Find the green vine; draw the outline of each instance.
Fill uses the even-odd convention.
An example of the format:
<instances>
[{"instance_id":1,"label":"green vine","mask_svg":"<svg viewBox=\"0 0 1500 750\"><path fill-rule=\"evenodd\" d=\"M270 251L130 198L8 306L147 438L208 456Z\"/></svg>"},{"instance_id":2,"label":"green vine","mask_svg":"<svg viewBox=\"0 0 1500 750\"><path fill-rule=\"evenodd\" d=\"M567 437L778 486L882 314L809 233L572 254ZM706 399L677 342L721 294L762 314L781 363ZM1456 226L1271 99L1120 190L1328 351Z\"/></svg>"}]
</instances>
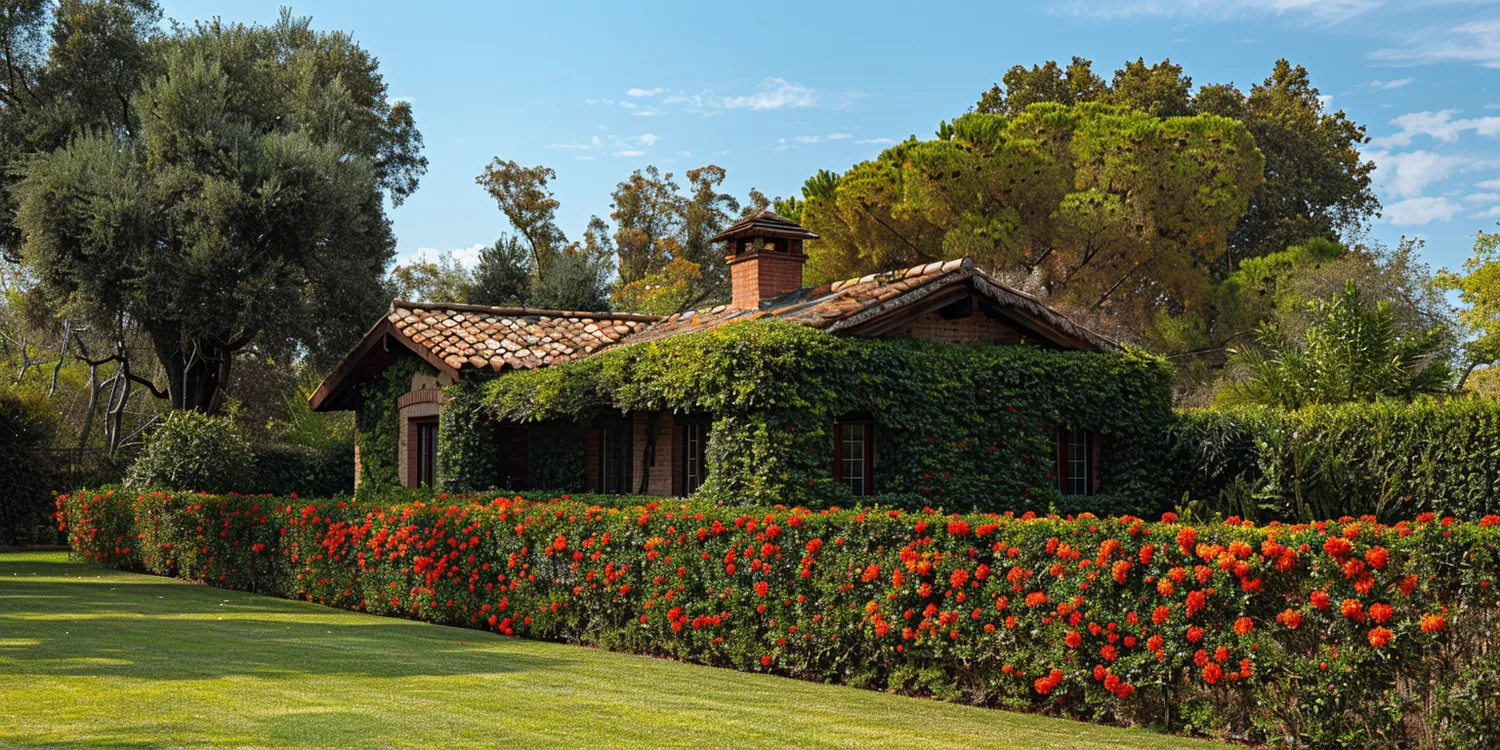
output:
<instances>
[{"instance_id":1,"label":"green vine","mask_svg":"<svg viewBox=\"0 0 1500 750\"><path fill-rule=\"evenodd\" d=\"M412 377L418 374L434 375L436 371L427 363L414 357L397 359L375 379L361 388L361 405L356 411L356 443L359 449L360 479L360 491L377 493L401 487L399 472L399 412L396 400L410 390Z\"/></svg>"},{"instance_id":2,"label":"green vine","mask_svg":"<svg viewBox=\"0 0 1500 750\"><path fill-rule=\"evenodd\" d=\"M877 485L880 492L908 494L933 507L996 509L1047 508L1064 502L1050 473L1055 470L1055 430L1059 427L1096 430L1104 436L1100 472L1106 503L1144 510L1154 509L1168 496L1167 433L1172 420L1169 366L1161 359L1133 351L1108 354L1052 351L1029 347L894 340L849 339L781 321L754 321L627 347L554 367L508 374L484 385L484 401L494 418L510 421L585 420L606 412L664 411L711 414L714 420L708 447L710 474L700 494L736 503L829 505L849 503L848 493L831 477L832 423L838 415L859 414L876 421L879 451Z\"/></svg>"}]
</instances>

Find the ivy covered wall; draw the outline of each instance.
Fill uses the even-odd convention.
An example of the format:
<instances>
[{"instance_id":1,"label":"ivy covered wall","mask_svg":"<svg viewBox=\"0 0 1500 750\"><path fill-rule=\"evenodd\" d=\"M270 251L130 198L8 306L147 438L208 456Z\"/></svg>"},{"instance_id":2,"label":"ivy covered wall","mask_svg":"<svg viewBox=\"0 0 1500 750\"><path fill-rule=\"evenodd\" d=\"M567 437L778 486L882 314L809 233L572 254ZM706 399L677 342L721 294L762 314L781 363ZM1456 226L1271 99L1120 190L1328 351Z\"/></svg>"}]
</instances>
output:
<instances>
[{"instance_id":1,"label":"ivy covered wall","mask_svg":"<svg viewBox=\"0 0 1500 750\"><path fill-rule=\"evenodd\" d=\"M849 502L848 491L832 479L832 426L836 416L854 414L873 419L877 427L877 491L907 495L912 502L957 509L1095 508L1103 510L1155 510L1168 498L1167 433L1172 420L1169 367L1163 360L1134 351L1114 353L1059 352L1030 347L843 338L796 324L763 319L626 347L549 368L509 373L484 384L479 405L495 419L518 422L583 422L604 412L664 411L709 413L714 419L708 448L709 478L698 494L731 502L820 506ZM1103 438L1100 496L1063 499L1055 482L1055 430L1060 427L1097 430Z\"/></svg>"},{"instance_id":2,"label":"ivy covered wall","mask_svg":"<svg viewBox=\"0 0 1500 750\"><path fill-rule=\"evenodd\" d=\"M412 376L420 374L435 375L436 371L431 365L415 357L403 357L393 362L360 390L361 403L356 412L356 442L358 449L360 491L377 493L402 486L399 475L399 412L396 400L411 389Z\"/></svg>"}]
</instances>

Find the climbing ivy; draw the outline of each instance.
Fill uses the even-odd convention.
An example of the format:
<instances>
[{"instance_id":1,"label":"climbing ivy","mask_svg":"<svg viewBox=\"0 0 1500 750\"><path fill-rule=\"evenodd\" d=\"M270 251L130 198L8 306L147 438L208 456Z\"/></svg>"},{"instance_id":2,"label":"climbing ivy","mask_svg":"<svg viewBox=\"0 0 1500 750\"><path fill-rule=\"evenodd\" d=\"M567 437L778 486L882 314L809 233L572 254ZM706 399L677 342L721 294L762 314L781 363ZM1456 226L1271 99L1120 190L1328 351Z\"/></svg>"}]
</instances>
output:
<instances>
[{"instance_id":1,"label":"climbing ivy","mask_svg":"<svg viewBox=\"0 0 1500 750\"><path fill-rule=\"evenodd\" d=\"M1063 352L1016 346L844 338L796 324L763 319L621 348L543 369L509 373L483 385L483 406L496 419L518 422L583 421L604 413L646 411L708 414L714 419L708 447L709 476L699 494L728 502L819 506L849 502L848 491L832 480L832 423L840 415L858 415L875 422L879 455L876 483L880 492L912 494L930 505L959 509L1045 508L1063 502L1055 481L1055 431L1060 427L1095 430L1104 437L1099 476L1112 504L1147 509L1169 497L1165 465L1171 413L1170 368L1162 359L1131 350L1115 353Z\"/></svg>"},{"instance_id":2,"label":"climbing ivy","mask_svg":"<svg viewBox=\"0 0 1500 750\"><path fill-rule=\"evenodd\" d=\"M356 412L356 440L360 470L359 491L377 493L401 486L399 474L399 412L396 399L410 391L412 376L420 374L433 375L437 372L427 363L414 357L398 359L383 370L378 377L363 386L360 392L362 402Z\"/></svg>"}]
</instances>

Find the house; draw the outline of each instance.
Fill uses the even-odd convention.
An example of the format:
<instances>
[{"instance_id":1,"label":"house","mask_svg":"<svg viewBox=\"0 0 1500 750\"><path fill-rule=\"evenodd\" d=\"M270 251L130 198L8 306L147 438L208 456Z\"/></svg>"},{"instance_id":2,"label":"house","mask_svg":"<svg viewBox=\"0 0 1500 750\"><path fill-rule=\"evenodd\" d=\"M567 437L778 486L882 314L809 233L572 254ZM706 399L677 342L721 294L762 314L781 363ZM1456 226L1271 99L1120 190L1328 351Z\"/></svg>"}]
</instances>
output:
<instances>
[{"instance_id":1,"label":"house","mask_svg":"<svg viewBox=\"0 0 1500 750\"><path fill-rule=\"evenodd\" d=\"M1028 295L1000 283L963 258L811 287L803 287L804 243L818 236L784 218L765 210L738 222L713 240L726 243L732 288L730 302L709 309L666 316L397 302L333 370L309 400L314 411L361 409L361 431L393 431L382 452L395 451L393 479L406 487L432 485L439 474L439 419L447 386L564 365L632 345L692 334L743 321L776 320L799 324L840 338L929 340L956 346L983 344L1105 354L1120 353L1119 347ZM714 470L708 460L712 413L600 413L571 435L583 466L574 483L601 493L692 494ZM852 495L881 492L878 414L841 415L833 427L831 477ZM1087 495L1100 489L1101 438L1095 430L1060 424L1055 427L1055 465L1044 470L1063 495ZM513 489L538 488L533 424L493 424L494 485ZM379 410L369 404L377 382L401 362L408 363L394 386L394 404ZM362 454L357 465L390 464L390 457Z\"/></svg>"}]
</instances>

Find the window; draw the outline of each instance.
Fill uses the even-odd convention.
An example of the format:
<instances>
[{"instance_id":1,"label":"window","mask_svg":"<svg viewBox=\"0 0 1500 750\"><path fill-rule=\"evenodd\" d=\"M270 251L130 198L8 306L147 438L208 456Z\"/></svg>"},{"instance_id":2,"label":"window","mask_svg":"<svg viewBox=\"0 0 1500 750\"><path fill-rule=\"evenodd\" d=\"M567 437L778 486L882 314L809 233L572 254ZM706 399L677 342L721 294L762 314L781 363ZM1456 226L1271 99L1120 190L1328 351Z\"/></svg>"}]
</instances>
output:
<instances>
[{"instance_id":1,"label":"window","mask_svg":"<svg viewBox=\"0 0 1500 750\"><path fill-rule=\"evenodd\" d=\"M854 496L865 496L873 493L874 443L873 424L861 420L835 423L834 442L834 480L846 484Z\"/></svg>"},{"instance_id":2,"label":"window","mask_svg":"<svg viewBox=\"0 0 1500 750\"><path fill-rule=\"evenodd\" d=\"M497 486L511 490L527 490L528 474L528 449L526 428L516 425L499 425L496 429L497 461Z\"/></svg>"},{"instance_id":3,"label":"window","mask_svg":"<svg viewBox=\"0 0 1500 750\"><path fill-rule=\"evenodd\" d=\"M682 457L682 494L689 495L696 491L702 484L706 477L706 447L709 429L709 425L703 421L679 425L682 432L681 441L683 450Z\"/></svg>"},{"instance_id":4,"label":"window","mask_svg":"<svg viewBox=\"0 0 1500 750\"><path fill-rule=\"evenodd\" d=\"M1097 436L1090 430L1081 430L1059 429L1058 434L1058 457L1057 475L1060 491L1066 495L1086 495L1093 494L1096 488L1097 467L1099 442Z\"/></svg>"},{"instance_id":5,"label":"window","mask_svg":"<svg viewBox=\"0 0 1500 750\"><path fill-rule=\"evenodd\" d=\"M432 487L435 483L435 472L437 449L438 420L434 416L429 418L413 419L412 424L415 441L415 464L412 468L415 480L413 485Z\"/></svg>"},{"instance_id":6,"label":"window","mask_svg":"<svg viewBox=\"0 0 1500 750\"><path fill-rule=\"evenodd\" d=\"M623 419L603 423L599 430L599 469L600 491L604 493L623 494L630 492L630 439L627 424Z\"/></svg>"}]
</instances>

